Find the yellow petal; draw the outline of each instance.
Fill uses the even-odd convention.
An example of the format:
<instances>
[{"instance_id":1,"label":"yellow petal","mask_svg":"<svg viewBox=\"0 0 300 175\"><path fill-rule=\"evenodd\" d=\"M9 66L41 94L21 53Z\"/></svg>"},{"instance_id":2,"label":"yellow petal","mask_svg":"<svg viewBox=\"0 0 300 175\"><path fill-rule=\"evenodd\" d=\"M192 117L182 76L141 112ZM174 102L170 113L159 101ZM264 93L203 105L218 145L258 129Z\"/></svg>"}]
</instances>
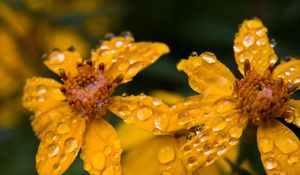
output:
<instances>
[{"instance_id":1,"label":"yellow petal","mask_svg":"<svg viewBox=\"0 0 300 175\"><path fill-rule=\"evenodd\" d=\"M129 125L125 123L121 123L117 128L118 137L119 137L122 143L124 150L132 149L139 146L139 145L152 139L156 136L153 134L144 130L139 129L136 127L132 125Z\"/></svg>"},{"instance_id":2,"label":"yellow petal","mask_svg":"<svg viewBox=\"0 0 300 175\"><path fill-rule=\"evenodd\" d=\"M239 32L236 34L234 42L234 52L237 65L238 63L238 68L242 75L244 72L244 63L248 58L252 70L256 70L257 72L262 73L267 69L270 64L275 64L278 59L269 41L267 34L267 27L266 29L260 19L253 19L251 20L245 20L239 29Z\"/></svg>"},{"instance_id":3,"label":"yellow petal","mask_svg":"<svg viewBox=\"0 0 300 175\"><path fill-rule=\"evenodd\" d=\"M121 174L120 159L122 150L121 146L120 141L117 137L117 134L113 127L107 122L101 118L99 119L91 119L87 126L87 130L84 136L84 140L82 148L81 157L84 162L84 169L89 172L89 174L93 175L97 175L102 173L104 175L111 175L115 174L116 175Z\"/></svg>"},{"instance_id":4,"label":"yellow petal","mask_svg":"<svg viewBox=\"0 0 300 175\"><path fill-rule=\"evenodd\" d=\"M80 148L82 144L82 140L83 134L85 130L85 120L75 112L65 116L61 121L58 121L49 126L41 136L41 142L39 146L37 155L36 156L36 165L39 175L59 175L63 173L70 165L76 157Z\"/></svg>"},{"instance_id":5,"label":"yellow petal","mask_svg":"<svg viewBox=\"0 0 300 175\"><path fill-rule=\"evenodd\" d=\"M60 69L63 69L67 75L70 74L74 76L76 75L77 71L76 66L78 62L82 62L82 58L81 58L80 54L75 51L64 51L54 50L49 54L44 62L44 63L49 69L58 74Z\"/></svg>"},{"instance_id":6,"label":"yellow petal","mask_svg":"<svg viewBox=\"0 0 300 175\"><path fill-rule=\"evenodd\" d=\"M284 82L287 83L291 83L295 84L296 83L300 83L300 60L295 59L291 59L290 61L283 63L282 63L275 68L273 75L274 78L283 78Z\"/></svg>"},{"instance_id":7,"label":"yellow petal","mask_svg":"<svg viewBox=\"0 0 300 175\"><path fill-rule=\"evenodd\" d=\"M138 127L146 130L152 132L157 135L172 133L179 130L184 129L188 129L198 124L203 123L203 116L208 114L206 109L211 109L212 112L218 106L211 107L211 103L207 103L206 99L201 96L195 96L184 99L174 105L170 107L162 102L160 99L147 96L142 94L138 96L128 96L124 97L118 96L111 98L111 104L109 108L112 112L124 120L127 124L133 124Z\"/></svg>"},{"instance_id":8,"label":"yellow petal","mask_svg":"<svg viewBox=\"0 0 300 175\"><path fill-rule=\"evenodd\" d=\"M293 107L295 111L294 112L294 118L292 122L294 124L300 128L300 101L298 100L294 100L290 99L288 103Z\"/></svg>"},{"instance_id":9,"label":"yellow petal","mask_svg":"<svg viewBox=\"0 0 300 175\"><path fill-rule=\"evenodd\" d=\"M181 148L181 152L180 156L185 167L190 171L194 171L199 168L209 165L222 156L226 153L228 149L237 144L240 137L247 124L248 120L248 116L243 116L239 110L235 110L236 106L234 101L230 102L230 101L223 100L219 102L218 106L224 106L221 108L217 108L216 113L208 112L208 116L204 117L203 115L203 123L198 126L189 130L186 134L186 138L185 143ZM228 106L225 108L223 107Z\"/></svg>"},{"instance_id":10,"label":"yellow petal","mask_svg":"<svg viewBox=\"0 0 300 175\"><path fill-rule=\"evenodd\" d=\"M63 95L60 90L61 84L52 79L35 77L33 78L27 79L27 81L24 90L23 101L23 105L28 109L32 111L36 111L40 109L41 107L45 107L52 104L52 103L56 103L61 101L65 99Z\"/></svg>"},{"instance_id":11,"label":"yellow petal","mask_svg":"<svg viewBox=\"0 0 300 175\"><path fill-rule=\"evenodd\" d=\"M190 87L197 92L210 99L214 99L222 97L231 95L233 88L233 84L235 80L234 76L227 67L217 60L215 55L209 52L205 52L198 56L191 56L187 59L183 59L177 66L177 70L183 71L188 75Z\"/></svg>"},{"instance_id":12,"label":"yellow petal","mask_svg":"<svg viewBox=\"0 0 300 175\"><path fill-rule=\"evenodd\" d=\"M287 127L278 121L274 119L269 119L271 120L265 122L258 127L257 137L258 147L261 154L261 159L265 169L268 175L278 174L299 175L300 169L300 160L299 162L300 154L300 142L297 136Z\"/></svg>"},{"instance_id":13,"label":"yellow petal","mask_svg":"<svg viewBox=\"0 0 300 175\"><path fill-rule=\"evenodd\" d=\"M122 159L123 171L124 175L131 175L135 174L144 175L155 175L159 174L164 175L174 174L179 175L185 175L189 174L185 169L181 163L180 159L178 159L178 144L177 140L173 137L169 136L165 136L161 137L157 137L145 143L138 147L128 151L125 155L123 161Z\"/></svg>"},{"instance_id":14,"label":"yellow petal","mask_svg":"<svg viewBox=\"0 0 300 175\"><path fill-rule=\"evenodd\" d=\"M105 67L105 76L111 79L115 79L119 75L123 73L124 77L122 82L125 83L132 80L133 77L140 71L146 67L153 63L160 57L165 54L169 52L169 47L162 43L140 42L135 43L133 37L115 37L108 41L104 41L98 49L94 52L92 56L92 60L96 62L96 66L100 63L104 63Z\"/></svg>"}]
</instances>

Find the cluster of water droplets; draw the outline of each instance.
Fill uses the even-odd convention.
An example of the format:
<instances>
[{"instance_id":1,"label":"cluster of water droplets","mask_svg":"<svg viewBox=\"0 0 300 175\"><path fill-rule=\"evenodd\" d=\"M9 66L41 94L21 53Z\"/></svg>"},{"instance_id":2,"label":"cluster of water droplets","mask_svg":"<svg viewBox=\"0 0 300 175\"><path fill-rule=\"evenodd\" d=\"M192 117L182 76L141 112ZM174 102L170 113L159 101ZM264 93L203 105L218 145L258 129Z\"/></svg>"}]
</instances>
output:
<instances>
[{"instance_id":1,"label":"cluster of water droplets","mask_svg":"<svg viewBox=\"0 0 300 175\"><path fill-rule=\"evenodd\" d=\"M267 34L267 30L262 24L259 20L253 20L255 21L246 22L246 24L242 25L240 29L240 33L236 36L235 43L233 47L238 64L243 64L247 59L251 61L252 63L261 64L267 64L267 65L276 63L278 58L272 50L272 48L276 46L276 41L273 39L268 40ZM265 63L266 60L260 58L267 58L268 62ZM245 32L246 29L247 33L243 33L241 32Z\"/></svg>"},{"instance_id":2,"label":"cluster of water droplets","mask_svg":"<svg viewBox=\"0 0 300 175\"><path fill-rule=\"evenodd\" d=\"M266 135L264 136L260 136L258 139L258 146L262 156L262 160L265 168L268 173L275 174L287 174L284 169L287 167L280 162L283 161L287 161L291 168L295 164L299 163L300 155L299 149L299 145L295 139L296 137L294 138L290 137L291 131L286 128L282 128L280 129L275 131L276 135L270 136Z\"/></svg>"}]
</instances>

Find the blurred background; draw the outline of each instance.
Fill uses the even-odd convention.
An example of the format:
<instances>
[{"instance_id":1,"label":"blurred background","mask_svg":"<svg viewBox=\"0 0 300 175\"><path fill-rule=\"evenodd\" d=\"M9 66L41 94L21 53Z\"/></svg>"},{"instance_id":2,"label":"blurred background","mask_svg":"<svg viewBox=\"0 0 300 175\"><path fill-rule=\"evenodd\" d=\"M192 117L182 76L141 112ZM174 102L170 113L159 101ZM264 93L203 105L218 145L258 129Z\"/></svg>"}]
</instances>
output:
<instances>
[{"instance_id":1,"label":"blurred background","mask_svg":"<svg viewBox=\"0 0 300 175\"><path fill-rule=\"evenodd\" d=\"M172 52L162 58L150 67L142 72L130 83L120 86L117 93L137 94L142 92L149 94L158 89L178 93L184 96L195 94L188 86L186 75L176 70L176 64L182 58L186 58L193 51L200 53L207 51L214 52L218 58L230 68L237 77L241 77L237 70L232 51L234 35L237 31L238 25L245 19L256 17L261 18L269 30L269 37L276 39L275 51L282 60L289 56L300 56L299 46L300 40L300 1L294 0L243 0L239 1L195 0L177 1L173 0L152 0L148 1L134 0L91 0L87 1L71 0L0 0L0 150L0 175L28 175L37 174L35 167L35 155L38 145L38 141L31 129L30 122L31 113L22 108L21 102L22 90L26 78L33 76L57 77L42 64L42 56L55 48L66 49L72 45L86 58L90 56L90 51L106 33L111 32L118 34L129 29L135 37L136 41L159 41L164 42L170 46ZM250 162L254 174L264 174L255 140L255 133L253 127L248 128L241 142L239 161L246 159ZM83 171L81 160L77 159L65 174L69 175L74 174L82 175L87 174ZM121 121L112 116L111 122L115 125ZM300 136L299 129L288 125L292 129ZM237 166L236 171L230 174L241 174Z\"/></svg>"}]
</instances>

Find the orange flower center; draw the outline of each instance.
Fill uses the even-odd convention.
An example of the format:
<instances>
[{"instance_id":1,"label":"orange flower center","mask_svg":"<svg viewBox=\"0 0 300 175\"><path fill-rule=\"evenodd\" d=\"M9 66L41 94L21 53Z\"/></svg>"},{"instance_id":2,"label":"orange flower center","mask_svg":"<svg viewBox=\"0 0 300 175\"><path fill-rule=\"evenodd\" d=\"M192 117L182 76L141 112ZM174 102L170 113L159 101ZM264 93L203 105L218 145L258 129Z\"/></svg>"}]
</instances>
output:
<instances>
[{"instance_id":1,"label":"orange flower center","mask_svg":"<svg viewBox=\"0 0 300 175\"><path fill-rule=\"evenodd\" d=\"M95 68L92 61L88 61L84 63L78 63L77 66L78 74L72 77L68 76L68 78L64 72L65 71L61 71L61 77L65 80L64 85L61 89L69 103L72 108L81 112L85 116L93 116L98 117L102 116L106 114L110 96L114 91L115 87L122 81L123 77L122 75L118 76L116 79L111 82L104 76L103 72L104 68L104 64L99 64L98 68Z\"/></svg>"},{"instance_id":2,"label":"orange flower center","mask_svg":"<svg viewBox=\"0 0 300 175\"><path fill-rule=\"evenodd\" d=\"M249 61L247 60L244 67L245 77L236 83L236 92L238 97L239 103L239 107L242 111L250 116L250 118L254 124L259 124L264 118L269 117L280 117L289 118L293 112L293 107L289 106L287 102L290 98L291 94L297 89L298 85L294 84L284 84L283 79L272 79L272 72L274 68L274 65L272 65L265 71L263 75L260 74L255 71L251 71Z\"/></svg>"}]
</instances>

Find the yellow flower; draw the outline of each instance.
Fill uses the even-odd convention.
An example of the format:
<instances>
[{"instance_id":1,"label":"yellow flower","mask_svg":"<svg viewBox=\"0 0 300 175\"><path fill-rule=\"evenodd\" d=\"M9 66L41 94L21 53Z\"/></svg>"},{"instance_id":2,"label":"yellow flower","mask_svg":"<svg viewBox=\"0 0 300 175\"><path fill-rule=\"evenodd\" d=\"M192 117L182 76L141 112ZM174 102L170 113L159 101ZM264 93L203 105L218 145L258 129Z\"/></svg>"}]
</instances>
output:
<instances>
[{"instance_id":1,"label":"yellow flower","mask_svg":"<svg viewBox=\"0 0 300 175\"><path fill-rule=\"evenodd\" d=\"M35 77L27 81L24 91L23 102L24 106L35 113L32 123L33 129L41 141L36 157L36 164L39 174L61 174L65 171L75 158L81 147L81 157L84 162L84 168L91 174L121 174L120 157L122 149L115 130L109 123L102 118L107 112L107 108L113 104L111 95L119 84L128 82L140 71L155 61L162 55L170 51L165 44L159 43L141 42L135 43L133 38L129 33L125 33L122 37L115 37L108 35L107 40L102 43L99 48L92 53L91 60L83 61L79 54L71 48L67 51L53 51L44 62L47 67L59 75L63 81L63 85L51 79Z\"/></svg>"},{"instance_id":2,"label":"yellow flower","mask_svg":"<svg viewBox=\"0 0 300 175\"><path fill-rule=\"evenodd\" d=\"M199 56L194 53L187 59L180 62L177 67L188 75L190 86L201 95L193 96L181 101L170 107L157 99L143 95L139 96L117 97L113 99L114 103L109 109L130 123L159 135L166 134L176 136L167 145L160 162L161 170L177 174L178 159L189 172L193 172L200 168L211 164L226 153L228 149L236 145L249 121L253 124L258 126L257 140L262 162L267 174L284 174L295 175L300 173L300 142L296 135L288 128L275 118L283 118L288 122L300 126L300 101L290 99L292 93L298 89L300 80L300 60L293 59L276 67L274 65L277 61L277 57L267 37L267 30L259 19L244 21L237 34L234 43L234 51L239 70L244 76L241 80L237 80L234 76L222 63L218 61L213 53L205 52ZM128 104L123 106L120 104Z\"/></svg>"},{"instance_id":3,"label":"yellow flower","mask_svg":"<svg viewBox=\"0 0 300 175\"><path fill-rule=\"evenodd\" d=\"M162 160L166 153L163 150L169 141L176 140L170 136L156 136L144 130L139 129L133 125L129 125L125 123L121 123L120 126L117 126L117 132L123 146L125 154L122 160L122 170L124 175L130 175L134 174L145 175L152 175L163 174L163 172L160 172L159 160ZM223 158L220 159L210 166L200 169L193 174L207 174L212 175L233 174L236 169L252 172L254 174L247 160L242 162L242 164L234 164L238 161L239 150L237 146L235 149L230 149ZM176 93L172 93L167 91L159 90L155 90L150 93L152 96L160 98L168 104L172 104L178 101L184 97ZM176 174L187 174L187 173L181 164L177 164L176 170L177 168ZM144 170L141 172L140 170ZM174 158L175 160L175 153Z\"/></svg>"}]
</instances>

